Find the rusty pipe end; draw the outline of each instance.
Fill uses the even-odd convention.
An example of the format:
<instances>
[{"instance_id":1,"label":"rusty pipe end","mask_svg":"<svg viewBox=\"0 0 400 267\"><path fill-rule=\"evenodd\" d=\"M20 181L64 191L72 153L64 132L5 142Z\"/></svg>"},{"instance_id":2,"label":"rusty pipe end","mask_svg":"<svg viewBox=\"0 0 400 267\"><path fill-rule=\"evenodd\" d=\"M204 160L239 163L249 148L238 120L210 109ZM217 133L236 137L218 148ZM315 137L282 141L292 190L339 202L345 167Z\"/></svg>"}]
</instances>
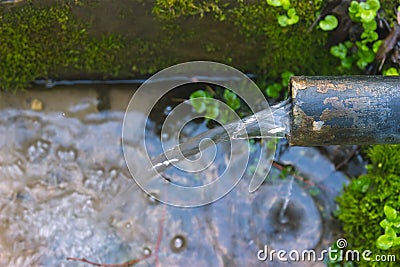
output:
<instances>
[{"instance_id":1,"label":"rusty pipe end","mask_svg":"<svg viewBox=\"0 0 400 267\"><path fill-rule=\"evenodd\" d=\"M318 146L342 144L379 144L400 143L400 79L396 77L370 76L311 77L301 76L295 76L291 78L289 87L291 100L289 144L295 146Z\"/></svg>"}]
</instances>

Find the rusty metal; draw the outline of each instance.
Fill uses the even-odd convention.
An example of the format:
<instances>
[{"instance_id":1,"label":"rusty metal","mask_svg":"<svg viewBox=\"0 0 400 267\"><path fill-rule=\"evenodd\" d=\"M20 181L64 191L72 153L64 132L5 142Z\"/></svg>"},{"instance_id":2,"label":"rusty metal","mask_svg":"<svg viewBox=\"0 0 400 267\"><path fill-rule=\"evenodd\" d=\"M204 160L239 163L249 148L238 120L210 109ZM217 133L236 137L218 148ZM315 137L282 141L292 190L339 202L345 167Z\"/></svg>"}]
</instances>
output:
<instances>
[{"instance_id":1,"label":"rusty metal","mask_svg":"<svg viewBox=\"0 0 400 267\"><path fill-rule=\"evenodd\" d=\"M297 146L319 146L339 144L389 144L400 143L400 77L367 76L321 77L309 77L297 76L290 79L291 100L290 128L289 144Z\"/></svg>"}]
</instances>

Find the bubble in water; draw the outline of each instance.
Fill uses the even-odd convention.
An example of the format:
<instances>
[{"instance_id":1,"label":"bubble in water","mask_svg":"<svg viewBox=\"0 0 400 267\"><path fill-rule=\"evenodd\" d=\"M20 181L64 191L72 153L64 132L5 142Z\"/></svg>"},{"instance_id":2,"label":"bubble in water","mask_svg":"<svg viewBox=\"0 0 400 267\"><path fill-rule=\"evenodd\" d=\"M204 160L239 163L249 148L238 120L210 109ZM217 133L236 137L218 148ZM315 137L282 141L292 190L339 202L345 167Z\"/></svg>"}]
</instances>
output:
<instances>
[{"instance_id":1,"label":"bubble in water","mask_svg":"<svg viewBox=\"0 0 400 267\"><path fill-rule=\"evenodd\" d=\"M29 161L33 162L38 161L44 158L49 154L50 146L50 142L40 139L35 141L28 146L27 153Z\"/></svg>"},{"instance_id":2,"label":"bubble in water","mask_svg":"<svg viewBox=\"0 0 400 267\"><path fill-rule=\"evenodd\" d=\"M143 250L143 254L146 256L150 256L152 252L150 248L146 247L144 247Z\"/></svg>"},{"instance_id":3,"label":"bubble in water","mask_svg":"<svg viewBox=\"0 0 400 267\"><path fill-rule=\"evenodd\" d=\"M184 236L180 235L175 235L177 236L173 237L170 243L171 250L174 252L180 252L186 248L186 238Z\"/></svg>"},{"instance_id":4,"label":"bubble in water","mask_svg":"<svg viewBox=\"0 0 400 267\"><path fill-rule=\"evenodd\" d=\"M109 175L112 179L113 178L117 177L118 173L118 170L116 168L112 168L111 170L110 168Z\"/></svg>"},{"instance_id":5,"label":"bubble in water","mask_svg":"<svg viewBox=\"0 0 400 267\"><path fill-rule=\"evenodd\" d=\"M75 148L71 147L64 147L61 146L56 150L56 154L59 160L64 161L75 161L77 157L77 152Z\"/></svg>"}]
</instances>

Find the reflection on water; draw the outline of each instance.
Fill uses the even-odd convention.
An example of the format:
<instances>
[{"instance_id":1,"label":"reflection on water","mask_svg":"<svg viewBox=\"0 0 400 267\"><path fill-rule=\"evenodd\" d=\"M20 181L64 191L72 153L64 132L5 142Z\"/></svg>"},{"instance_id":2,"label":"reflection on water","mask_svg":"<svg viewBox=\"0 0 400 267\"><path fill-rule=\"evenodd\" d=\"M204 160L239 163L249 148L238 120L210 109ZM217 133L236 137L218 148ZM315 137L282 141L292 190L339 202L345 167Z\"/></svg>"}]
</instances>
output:
<instances>
[{"instance_id":1,"label":"reflection on water","mask_svg":"<svg viewBox=\"0 0 400 267\"><path fill-rule=\"evenodd\" d=\"M111 110L97 111L98 94L88 90L81 95L72 89L53 89L51 94L38 93L44 104L44 110L31 111L25 100L27 96L22 93L7 98L23 99L22 104L7 105L1 102L0 119L0 266L89 266L82 263L67 261L67 257L86 258L96 262L115 263L144 258L137 266L255 266L280 266L276 263L258 262L256 252L265 245L280 248L308 249L312 247L322 248L332 240L330 213L334 206L331 198L338 192L326 189L329 185L329 177L334 177L338 184L345 182L344 176L332 169L323 177L310 173L311 180L321 191L316 198L310 196L304 184L295 179L285 215L290 219L286 225L279 225L279 211L288 192L288 180L270 179L253 194L248 193L249 180L245 177L231 193L211 205L192 209L175 208L161 204L152 196L146 196L132 181L126 167L121 149L121 135L123 112L114 104L128 101L132 92L109 89L111 97L110 104ZM310 157L302 150L290 152L290 148L281 155L283 162L297 165L296 154L304 160L309 159L308 166L314 166L321 160L329 164L316 150ZM150 128L155 126L150 123L146 138L154 152L158 154L159 139ZM110 204L115 197L126 188L130 188L121 200L110 209ZM224 166L224 157L220 156L214 164L211 171L218 172L220 166ZM262 150L257 142L253 147L253 157ZM54 103L59 100L53 96L61 96L62 102ZM206 129L204 123L196 127ZM310 266L299 262L297 266ZM270 175L277 175L276 168ZM107 209L107 217L102 212ZM172 176L179 174L167 173Z\"/></svg>"}]
</instances>

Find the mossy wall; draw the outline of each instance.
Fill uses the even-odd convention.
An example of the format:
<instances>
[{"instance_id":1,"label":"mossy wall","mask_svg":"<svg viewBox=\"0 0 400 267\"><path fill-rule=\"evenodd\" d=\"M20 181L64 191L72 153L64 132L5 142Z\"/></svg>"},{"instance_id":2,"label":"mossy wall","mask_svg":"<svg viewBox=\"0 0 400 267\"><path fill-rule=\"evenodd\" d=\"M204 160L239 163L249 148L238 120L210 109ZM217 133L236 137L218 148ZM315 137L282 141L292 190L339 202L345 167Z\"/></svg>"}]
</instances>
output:
<instances>
[{"instance_id":1,"label":"mossy wall","mask_svg":"<svg viewBox=\"0 0 400 267\"><path fill-rule=\"evenodd\" d=\"M127 78L150 74L170 65L191 60L211 60L229 64L241 70L263 75L266 79L275 80L285 70L298 74L317 75L327 75L338 74L334 67L337 61L324 46L327 34L321 31L315 30L309 33L307 31L322 4L321 0L309 2L292 1L292 5L296 10L300 18L299 23L286 27L279 27L276 17L282 10L268 5L266 1L141 1L66 1L50 3L28 1L17 5L0 5L0 87L7 90L26 89L35 78Z\"/></svg>"}]
</instances>

